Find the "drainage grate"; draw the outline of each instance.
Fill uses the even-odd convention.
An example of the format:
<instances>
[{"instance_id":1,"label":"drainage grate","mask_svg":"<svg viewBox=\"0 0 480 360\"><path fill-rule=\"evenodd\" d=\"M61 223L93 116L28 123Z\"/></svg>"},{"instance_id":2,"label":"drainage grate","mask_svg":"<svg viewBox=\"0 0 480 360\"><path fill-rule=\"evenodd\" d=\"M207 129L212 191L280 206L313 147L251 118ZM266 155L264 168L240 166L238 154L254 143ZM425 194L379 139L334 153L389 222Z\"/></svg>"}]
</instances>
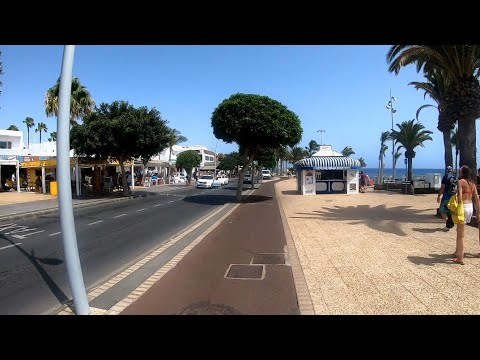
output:
<instances>
[{"instance_id":1,"label":"drainage grate","mask_svg":"<svg viewBox=\"0 0 480 360\"><path fill-rule=\"evenodd\" d=\"M265 270L264 265L259 265L237 264L231 264L227 270L226 275L225 273L225 278L233 279L250 280L263 280L265 274Z\"/></svg>"},{"instance_id":2,"label":"drainage grate","mask_svg":"<svg viewBox=\"0 0 480 360\"><path fill-rule=\"evenodd\" d=\"M252 264L262 264L277 265L281 265L285 264L285 254L283 253L261 253L255 255L252 261Z\"/></svg>"},{"instance_id":3,"label":"drainage grate","mask_svg":"<svg viewBox=\"0 0 480 360\"><path fill-rule=\"evenodd\" d=\"M228 306L211 304L207 302L200 302L189 305L179 315L240 315L241 313Z\"/></svg>"}]
</instances>

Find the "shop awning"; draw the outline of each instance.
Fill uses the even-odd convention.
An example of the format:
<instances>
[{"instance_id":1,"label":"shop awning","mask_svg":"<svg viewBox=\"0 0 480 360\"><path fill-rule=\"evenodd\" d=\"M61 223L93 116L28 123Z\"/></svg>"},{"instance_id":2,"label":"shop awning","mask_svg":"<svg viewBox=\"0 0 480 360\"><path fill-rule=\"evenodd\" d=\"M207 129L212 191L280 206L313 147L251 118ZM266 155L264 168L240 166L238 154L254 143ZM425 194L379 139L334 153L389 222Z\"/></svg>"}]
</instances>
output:
<instances>
[{"instance_id":1,"label":"shop awning","mask_svg":"<svg viewBox=\"0 0 480 360\"><path fill-rule=\"evenodd\" d=\"M301 168L306 167L312 167L316 170L342 170L360 167L360 163L358 160L342 156L314 156L309 158L303 159L295 163L295 167Z\"/></svg>"}]
</instances>

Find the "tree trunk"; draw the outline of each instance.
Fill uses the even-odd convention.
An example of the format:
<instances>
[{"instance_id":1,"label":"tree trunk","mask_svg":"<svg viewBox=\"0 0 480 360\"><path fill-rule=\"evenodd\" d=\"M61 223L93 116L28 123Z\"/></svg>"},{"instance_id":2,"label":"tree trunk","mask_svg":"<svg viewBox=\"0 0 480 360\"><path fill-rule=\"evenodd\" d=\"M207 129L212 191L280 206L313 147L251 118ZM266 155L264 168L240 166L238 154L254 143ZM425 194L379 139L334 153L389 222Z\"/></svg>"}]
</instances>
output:
<instances>
[{"instance_id":1,"label":"tree trunk","mask_svg":"<svg viewBox=\"0 0 480 360\"><path fill-rule=\"evenodd\" d=\"M126 173L124 167L124 161L123 157L119 157L119 164L121 168L122 178L122 182L123 194L124 196L128 196L128 188L127 184ZM133 173L132 175L132 181L133 179Z\"/></svg>"},{"instance_id":2,"label":"tree trunk","mask_svg":"<svg viewBox=\"0 0 480 360\"><path fill-rule=\"evenodd\" d=\"M409 191L408 192L409 194L414 195L414 191L413 176L413 169L412 167L413 159L412 157L408 157L408 166L407 164L408 170L408 180L410 183L408 187Z\"/></svg>"},{"instance_id":3,"label":"tree trunk","mask_svg":"<svg viewBox=\"0 0 480 360\"><path fill-rule=\"evenodd\" d=\"M452 129L448 128L443 130L443 139L445 152L444 156L445 164L445 169L449 166L453 166L452 148L451 137L451 130Z\"/></svg>"},{"instance_id":4,"label":"tree trunk","mask_svg":"<svg viewBox=\"0 0 480 360\"><path fill-rule=\"evenodd\" d=\"M28 137L27 141L28 145L27 144L27 149L29 149L29 128L27 125L27 137Z\"/></svg>"},{"instance_id":5,"label":"tree trunk","mask_svg":"<svg viewBox=\"0 0 480 360\"><path fill-rule=\"evenodd\" d=\"M476 156L476 118L468 117L464 117L459 119L458 124L458 136L461 141L459 142L460 160L460 166L467 165L475 174L477 169Z\"/></svg>"},{"instance_id":6,"label":"tree trunk","mask_svg":"<svg viewBox=\"0 0 480 360\"><path fill-rule=\"evenodd\" d=\"M253 189L254 189L255 177L255 172L256 168L253 161L254 161L253 157L252 156L251 163L251 184L250 188Z\"/></svg>"},{"instance_id":7,"label":"tree trunk","mask_svg":"<svg viewBox=\"0 0 480 360\"><path fill-rule=\"evenodd\" d=\"M242 193L244 176L247 170L248 166L250 162L250 159L248 159L248 152L246 148L244 155L243 156L243 164L242 168L239 172L238 185L237 183L236 202L240 203L242 199Z\"/></svg>"},{"instance_id":8,"label":"tree trunk","mask_svg":"<svg viewBox=\"0 0 480 360\"><path fill-rule=\"evenodd\" d=\"M384 154L382 153L380 157L380 183L383 183L384 173Z\"/></svg>"},{"instance_id":9,"label":"tree trunk","mask_svg":"<svg viewBox=\"0 0 480 360\"><path fill-rule=\"evenodd\" d=\"M459 151L460 150L456 149L455 164L455 174L458 179L459 176L458 163L458 159Z\"/></svg>"}]
</instances>

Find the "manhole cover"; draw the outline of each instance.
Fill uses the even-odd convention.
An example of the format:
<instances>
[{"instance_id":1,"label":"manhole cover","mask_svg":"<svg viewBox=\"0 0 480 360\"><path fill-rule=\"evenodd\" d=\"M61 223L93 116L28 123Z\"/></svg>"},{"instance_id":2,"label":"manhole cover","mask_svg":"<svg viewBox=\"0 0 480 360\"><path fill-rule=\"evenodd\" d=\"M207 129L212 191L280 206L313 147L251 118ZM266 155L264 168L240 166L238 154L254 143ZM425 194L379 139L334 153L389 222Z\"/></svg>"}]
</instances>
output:
<instances>
[{"instance_id":1,"label":"manhole cover","mask_svg":"<svg viewBox=\"0 0 480 360\"><path fill-rule=\"evenodd\" d=\"M261 280L264 278L264 265L255 265L235 264L231 264L227 271L225 277L232 279L240 279Z\"/></svg>"},{"instance_id":2,"label":"manhole cover","mask_svg":"<svg viewBox=\"0 0 480 360\"><path fill-rule=\"evenodd\" d=\"M195 303L188 306L185 310L180 313L180 315L240 315L241 313L228 306L211 304L207 302L201 302L199 303Z\"/></svg>"},{"instance_id":3,"label":"manhole cover","mask_svg":"<svg viewBox=\"0 0 480 360\"><path fill-rule=\"evenodd\" d=\"M252 264L285 264L285 255L282 253L262 253L254 256Z\"/></svg>"}]
</instances>

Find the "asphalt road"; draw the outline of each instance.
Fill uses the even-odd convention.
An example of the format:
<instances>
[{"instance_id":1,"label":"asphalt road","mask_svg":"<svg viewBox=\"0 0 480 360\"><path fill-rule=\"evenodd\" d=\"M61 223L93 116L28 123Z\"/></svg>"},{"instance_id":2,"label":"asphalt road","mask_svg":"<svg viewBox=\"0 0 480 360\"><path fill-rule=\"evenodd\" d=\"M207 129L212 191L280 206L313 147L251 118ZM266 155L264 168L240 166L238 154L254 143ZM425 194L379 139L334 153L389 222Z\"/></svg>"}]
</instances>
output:
<instances>
[{"instance_id":1,"label":"asphalt road","mask_svg":"<svg viewBox=\"0 0 480 360\"><path fill-rule=\"evenodd\" d=\"M99 284L139 259L144 254L159 246L171 237L207 214L228 202L233 202L236 182L219 189L197 189L192 187L161 195L74 210L77 239L84 278L87 290ZM48 313L72 298L64 258L59 217L58 213L31 219L20 220L0 225L0 314L41 314Z\"/></svg>"}]
</instances>

